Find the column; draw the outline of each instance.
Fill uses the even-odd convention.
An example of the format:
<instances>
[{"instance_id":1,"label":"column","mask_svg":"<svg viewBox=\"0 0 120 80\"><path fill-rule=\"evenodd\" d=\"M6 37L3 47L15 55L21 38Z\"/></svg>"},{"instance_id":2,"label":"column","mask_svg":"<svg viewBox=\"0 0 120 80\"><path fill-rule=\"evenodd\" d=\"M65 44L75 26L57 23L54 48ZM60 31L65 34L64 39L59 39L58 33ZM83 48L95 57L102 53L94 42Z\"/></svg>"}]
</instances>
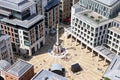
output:
<instances>
[{"instance_id":1,"label":"column","mask_svg":"<svg viewBox=\"0 0 120 80\"><path fill-rule=\"evenodd\" d=\"M29 56L32 56L32 53L30 48L29 51Z\"/></svg>"},{"instance_id":2,"label":"column","mask_svg":"<svg viewBox=\"0 0 120 80\"><path fill-rule=\"evenodd\" d=\"M86 54L88 50L87 48L88 48L86 45Z\"/></svg>"},{"instance_id":3,"label":"column","mask_svg":"<svg viewBox=\"0 0 120 80\"><path fill-rule=\"evenodd\" d=\"M80 49L82 49L82 43L81 41Z\"/></svg>"},{"instance_id":4,"label":"column","mask_svg":"<svg viewBox=\"0 0 120 80\"><path fill-rule=\"evenodd\" d=\"M104 67L106 64L106 57L104 60Z\"/></svg>"},{"instance_id":5,"label":"column","mask_svg":"<svg viewBox=\"0 0 120 80\"><path fill-rule=\"evenodd\" d=\"M100 55L98 53L98 57L97 61L99 62Z\"/></svg>"},{"instance_id":6,"label":"column","mask_svg":"<svg viewBox=\"0 0 120 80\"><path fill-rule=\"evenodd\" d=\"M70 44L72 45L72 36L71 34Z\"/></svg>"},{"instance_id":7,"label":"column","mask_svg":"<svg viewBox=\"0 0 120 80\"><path fill-rule=\"evenodd\" d=\"M76 37L75 45L77 46L77 39Z\"/></svg>"},{"instance_id":8,"label":"column","mask_svg":"<svg viewBox=\"0 0 120 80\"><path fill-rule=\"evenodd\" d=\"M91 56L92 58L93 56L93 51L92 49Z\"/></svg>"}]
</instances>

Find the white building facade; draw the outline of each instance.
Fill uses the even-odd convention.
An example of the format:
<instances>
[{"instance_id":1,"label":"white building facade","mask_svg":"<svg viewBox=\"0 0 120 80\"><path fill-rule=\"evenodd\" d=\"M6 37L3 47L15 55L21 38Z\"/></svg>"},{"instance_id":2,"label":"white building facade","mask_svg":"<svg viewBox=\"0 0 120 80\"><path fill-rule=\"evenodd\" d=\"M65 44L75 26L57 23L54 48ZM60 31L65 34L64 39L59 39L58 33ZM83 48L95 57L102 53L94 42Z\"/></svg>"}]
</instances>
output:
<instances>
[{"instance_id":1,"label":"white building facade","mask_svg":"<svg viewBox=\"0 0 120 80\"><path fill-rule=\"evenodd\" d=\"M111 61L116 54L120 55L120 48L119 43L120 45L120 38L119 40L120 34L120 30L119 26L120 22L120 17L118 15L118 14L120 10L120 1L114 0L110 0L106 3L102 0L79 0L79 2L74 5L73 6L71 12L71 27L70 27L67 29L65 29L67 35L69 35L69 34L76 39L76 43L78 40L82 46L83 45L88 49L93 52L97 53L98 57L101 56L105 58L105 60ZM117 15L118 17L116 17Z\"/></svg>"}]
</instances>

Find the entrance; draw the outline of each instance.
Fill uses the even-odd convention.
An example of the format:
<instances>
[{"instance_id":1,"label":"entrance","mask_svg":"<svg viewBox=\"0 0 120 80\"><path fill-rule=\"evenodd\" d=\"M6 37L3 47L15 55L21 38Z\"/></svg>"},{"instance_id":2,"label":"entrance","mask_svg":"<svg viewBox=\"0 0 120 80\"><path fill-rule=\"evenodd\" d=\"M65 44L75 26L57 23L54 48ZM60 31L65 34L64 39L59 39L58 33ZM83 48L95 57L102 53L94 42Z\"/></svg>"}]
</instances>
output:
<instances>
[{"instance_id":1,"label":"entrance","mask_svg":"<svg viewBox=\"0 0 120 80\"><path fill-rule=\"evenodd\" d=\"M35 48L33 46L32 50L32 54L35 54Z\"/></svg>"},{"instance_id":2,"label":"entrance","mask_svg":"<svg viewBox=\"0 0 120 80\"><path fill-rule=\"evenodd\" d=\"M43 47L43 41L40 42L40 47Z\"/></svg>"}]
</instances>

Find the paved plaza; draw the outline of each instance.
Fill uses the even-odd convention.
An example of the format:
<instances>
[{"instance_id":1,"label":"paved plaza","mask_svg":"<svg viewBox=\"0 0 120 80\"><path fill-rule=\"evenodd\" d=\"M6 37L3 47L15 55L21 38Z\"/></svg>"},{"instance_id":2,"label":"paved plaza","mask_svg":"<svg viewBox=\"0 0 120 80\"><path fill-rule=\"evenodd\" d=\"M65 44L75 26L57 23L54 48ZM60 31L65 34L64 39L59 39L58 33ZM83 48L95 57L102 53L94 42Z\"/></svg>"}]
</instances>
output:
<instances>
[{"instance_id":1,"label":"paved plaza","mask_svg":"<svg viewBox=\"0 0 120 80\"><path fill-rule=\"evenodd\" d=\"M49 55L48 53L48 49L52 48L54 43L55 43L56 39L53 37L47 37L46 42L46 43L43 48L42 48L29 60L27 61L34 65L34 67L35 73L36 73L43 69L48 70L51 66L52 64L56 63L60 63L65 70L66 73L65 76L68 80L98 80L102 79L102 74L103 76L104 72L108 66L104 66L104 62L103 60L99 60L99 62L97 61L98 57L97 56L91 57L91 53L86 53L86 49L80 49L80 46L78 42L76 47L76 45L74 39L71 44L70 41L70 39L65 39L62 34L60 38L61 43L62 41L61 45L67 49L68 53L67 57L62 59L58 58L55 58ZM75 73L74 74L71 70L71 65L76 64L74 63L79 63L83 70L79 72Z\"/></svg>"}]
</instances>

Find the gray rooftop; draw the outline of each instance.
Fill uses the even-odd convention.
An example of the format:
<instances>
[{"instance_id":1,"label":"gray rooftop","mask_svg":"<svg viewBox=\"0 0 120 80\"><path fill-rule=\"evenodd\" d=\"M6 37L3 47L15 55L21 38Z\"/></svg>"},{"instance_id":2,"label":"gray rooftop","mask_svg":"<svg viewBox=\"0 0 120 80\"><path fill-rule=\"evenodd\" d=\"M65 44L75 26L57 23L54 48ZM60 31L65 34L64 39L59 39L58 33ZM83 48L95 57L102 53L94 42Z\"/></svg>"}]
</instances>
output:
<instances>
[{"instance_id":1,"label":"gray rooftop","mask_svg":"<svg viewBox=\"0 0 120 80\"><path fill-rule=\"evenodd\" d=\"M117 2L119 0L96 0L98 1L109 6L110 6Z\"/></svg>"},{"instance_id":2,"label":"gray rooftop","mask_svg":"<svg viewBox=\"0 0 120 80\"><path fill-rule=\"evenodd\" d=\"M89 10L84 10L84 11L76 13L75 16L87 22L89 22L89 23L94 25L95 26L93 27L98 26L98 24L102 23L108 20L109 19L93 11Z\"/></svg>"},{"instance_id":3,"label":"gray rooftop","mask_svg":"<svg viewBox=\"0 0 120 80\"><path fill-rule=\"evenodd\" d=\"M32 65L22 60L19 60L11 66L7 71L9 73L15 76L20 77L21 75L32 67Z\"/></svg>"},{"instance_id":4,"label":"gray rooftop","mask_svg":"<svg viewBox=\"0 0 120 80\"><path fill-rule=\"evenodd\" d=\"M67 80L65 77L61 76L50 71L44 70L41 71L32 78L31 80Z\"/></svg>"},{"instance_id":5,"label":"gray rooftop","mask_svg":"<svg viewBox=\"0 0 120 80\"><path fill-rule=\"evenodd\" d=\"M60 64L52 64L51 71L57 70L62 71L62 65Z\"/></svg>"},{"instance_id":6,"label":"gray rooftop","mask_svg":"<svg viewBox=\"0 0 120 80\"><path fill-rule=\"evenodd\" d=\"M28 0L0 0L0 6L5 8L10 9L16 11L21 12L32 5L36 3Z\"/></svg>"},{"instance_id":7,"label":"gray rooftop","mask_svg":"<svg viewBox=\"0 0 120 80\"><path fill-rule=\"evenodd\" d=\"M31 27L32 25L41 20L45 18L44 17L43 15L39 15L35 14L36 15L32 15L28 18L22 21L22 20L16 19L12 19L4 18L0 20L2 21L13 25L17 25L27 28Z\"/></svg>"},{"instance_id":8,"label":"gray rooftop","mask_svg":"<svg viewBox=\"0 0 120 80\"><path fill-rule=\"evenodd\" d=\"M104 77L107 77L111 79L112 80L120 80L120 56L118 55L116 55L112 61L110 65L106 71L104 75Z\"/></svg>"},{"instance_id":9,"label":"gray rooftop","mask_svg":"<svg viewBox=\"0 0 120 80\"><path fill-rule=\"evenodd\" d=\"M108 60L111 61L112 61L112 60L116 54L110 51L110 50L103 46L99 46L95 47L95 49L96 53L97 52Z\"/></svg>"},{"instance_id":10,"label":"gray rooftop","mask_svg":"<svg viewBox=\"0 0 120 80\"><path fill-rule=\"evenodd\" d=\"M5 60L0 60L0 69L2 70L6 70L12 65L10 63Z\"/></svg>"}]
</instances>

